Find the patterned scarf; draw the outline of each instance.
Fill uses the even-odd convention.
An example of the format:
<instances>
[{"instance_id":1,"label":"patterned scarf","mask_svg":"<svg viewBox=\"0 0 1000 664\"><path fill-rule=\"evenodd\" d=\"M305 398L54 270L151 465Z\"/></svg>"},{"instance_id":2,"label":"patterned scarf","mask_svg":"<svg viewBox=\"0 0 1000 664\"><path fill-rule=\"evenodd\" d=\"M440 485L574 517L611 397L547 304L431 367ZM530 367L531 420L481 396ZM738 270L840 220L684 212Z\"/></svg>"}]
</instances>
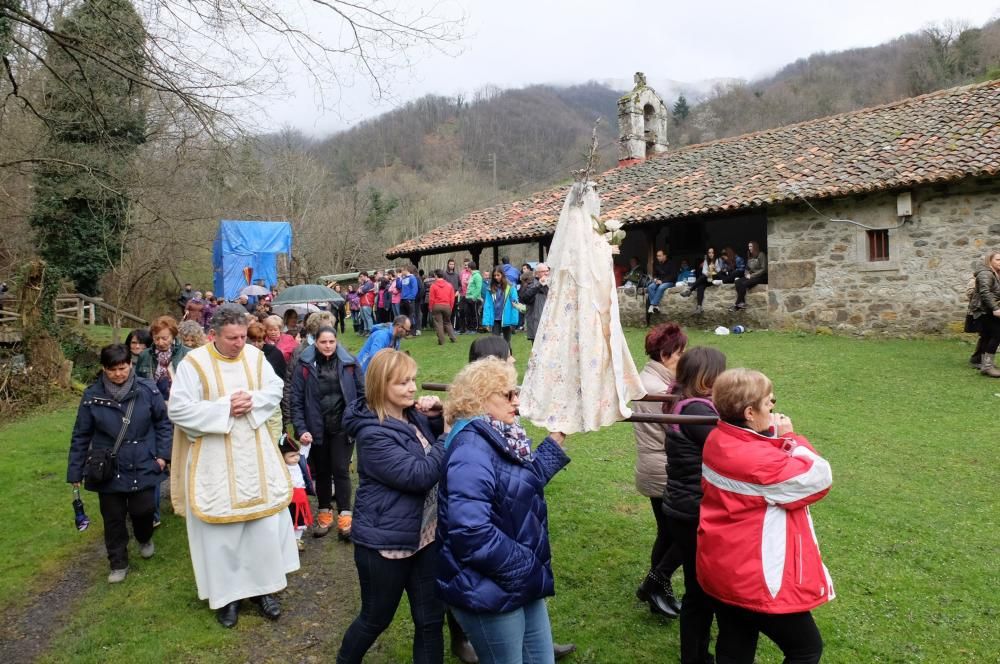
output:
<instances>
[{"instance_id":1,"label":"patterned scarf","mask_svg":"<svg viewBox=\"0 0 1000 664\"><path fill-rule=\"evenodd\" d=\"M165 351L154 349L157 362L157 366L154 372L154 381L157 382L164 378L169 378L169 373L168 369L172 356L172 348Z\"/></svg>"},{"instance_id":2,"label":"patterned scarf","mask_svg":"<svg viewBox=\"0 0 1000 664\"><path fill-rule=\"evenodd\" d=\"M517 418L512 424L507 424L486 414L485 419L494 430L501 434L505 441L508 449L513 455L517 459L524 463L528 463L534 460L534 456L531 449L531 442L524 429L520 424Z\"/></svg>"}]
</instances>

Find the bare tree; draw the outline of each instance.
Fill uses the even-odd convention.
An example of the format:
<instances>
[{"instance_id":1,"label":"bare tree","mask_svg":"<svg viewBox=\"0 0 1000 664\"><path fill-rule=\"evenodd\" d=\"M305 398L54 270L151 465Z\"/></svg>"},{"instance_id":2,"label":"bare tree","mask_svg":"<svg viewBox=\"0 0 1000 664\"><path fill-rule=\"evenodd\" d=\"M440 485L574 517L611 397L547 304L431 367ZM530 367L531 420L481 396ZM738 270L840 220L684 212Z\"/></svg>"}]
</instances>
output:
<instances>
[{"instance_id":1,"label":"bare tree","mask_svg":"<svg viewBox=\"0 0 1000 664\"><path fill-rule=\"evenodd\" d=\"M56 29L56 19L70 0L13 0L0 3L0 27L6 26L7 46L2 53L5 101L14 97L35 114L42 114L25 87L36 69L50 69L42 44L46 39L80 62L96 62L148 89L152 95L178 101L182 109L204 129L218 128L221 118L238 127L232 109L240 102L274 90L282 70L282 54L288 54L304 65L321 94L339 93L340 86L359 76L370 83L377 97L387 94L386 77L390 71L408 65L416 48L447 48L457 43L463 17L438 14L440 5L429 11L410 1L393 7L377 1L315 0L301 4L263 0L133 0L148 30L144 71L138 70L99 45L81 41ZM164 102L165 109L176 108L176 104Z\"/></svg>"}]
</instances>

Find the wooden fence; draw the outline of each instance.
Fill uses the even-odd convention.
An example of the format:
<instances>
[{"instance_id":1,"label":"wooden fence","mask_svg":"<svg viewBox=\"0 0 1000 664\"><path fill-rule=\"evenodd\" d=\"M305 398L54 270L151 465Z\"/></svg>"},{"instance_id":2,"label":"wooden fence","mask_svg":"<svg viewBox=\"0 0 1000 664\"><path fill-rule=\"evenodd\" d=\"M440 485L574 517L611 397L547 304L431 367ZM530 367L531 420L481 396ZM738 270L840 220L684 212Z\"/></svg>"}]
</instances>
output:
<instances>
[{"instance_id":1,"label":"wooden fence","mask_svg":"<svg viewBox=\"0 0 1000 664\"><path fill-rule=\"evenodd\" d=\"M145 319L107 303L101 299L78 294L67 294L56 297L55 304L57 317L66 320L73 320L80 325L106 324L121 327L126 323L132 323L143 327L148 324ZM19 299L5 298L0 301L0 343L10 343L20 341L22 324Z\"/></svg>"}]
</instances>

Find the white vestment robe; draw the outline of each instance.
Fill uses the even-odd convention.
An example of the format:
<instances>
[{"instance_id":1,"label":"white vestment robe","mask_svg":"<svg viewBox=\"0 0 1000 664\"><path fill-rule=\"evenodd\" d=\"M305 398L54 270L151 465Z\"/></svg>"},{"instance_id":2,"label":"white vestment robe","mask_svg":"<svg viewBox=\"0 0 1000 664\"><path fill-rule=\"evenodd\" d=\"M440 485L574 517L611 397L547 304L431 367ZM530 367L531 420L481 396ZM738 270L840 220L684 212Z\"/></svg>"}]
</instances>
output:
<instances>
[{"instance_id":1,"label":"white vestment robe","mask_svg":"<svg viewBox=\"0 0 1000 664\"><path fill-rule=\"evenodd\" d=\"M171 390L169 416L175 427L172 485L172 499L176 513L185 515L191 556L200 600L207 599L214 610L236 600L277 592L286 586L286 575L300 567L288 505L291 498L291 483L285 463L266 424L281 402L283 385L260 350L248 345L236 359L223 357L211 343L190 352L179 365ZM230 395L240 389L252 395L253 410L237 418L230 415Z\"/></svg>"}]
</instances>

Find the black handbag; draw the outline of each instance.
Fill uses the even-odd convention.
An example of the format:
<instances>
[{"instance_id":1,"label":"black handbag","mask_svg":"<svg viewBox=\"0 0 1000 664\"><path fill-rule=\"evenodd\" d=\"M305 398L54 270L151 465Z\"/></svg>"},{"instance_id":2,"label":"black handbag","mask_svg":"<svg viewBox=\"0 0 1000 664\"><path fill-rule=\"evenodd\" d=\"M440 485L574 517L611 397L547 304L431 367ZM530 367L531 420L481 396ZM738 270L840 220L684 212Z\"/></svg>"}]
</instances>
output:
<instances>
[{"instance_id":1,"label":"black handbag","mask_svg":"<svg viewBox=\"0 0 1000 664\"><path fill-rule=\"evenodd\" d=\"M117 453L122 443L133 412L135 403L137 399L133 398L129 403L122 421L122 426L113 449L103 448L95 450L91 447L85 463L84 474L88 483L95 484L103 483L113 478L117 471Z\"/></svg>"}]
</instances>

